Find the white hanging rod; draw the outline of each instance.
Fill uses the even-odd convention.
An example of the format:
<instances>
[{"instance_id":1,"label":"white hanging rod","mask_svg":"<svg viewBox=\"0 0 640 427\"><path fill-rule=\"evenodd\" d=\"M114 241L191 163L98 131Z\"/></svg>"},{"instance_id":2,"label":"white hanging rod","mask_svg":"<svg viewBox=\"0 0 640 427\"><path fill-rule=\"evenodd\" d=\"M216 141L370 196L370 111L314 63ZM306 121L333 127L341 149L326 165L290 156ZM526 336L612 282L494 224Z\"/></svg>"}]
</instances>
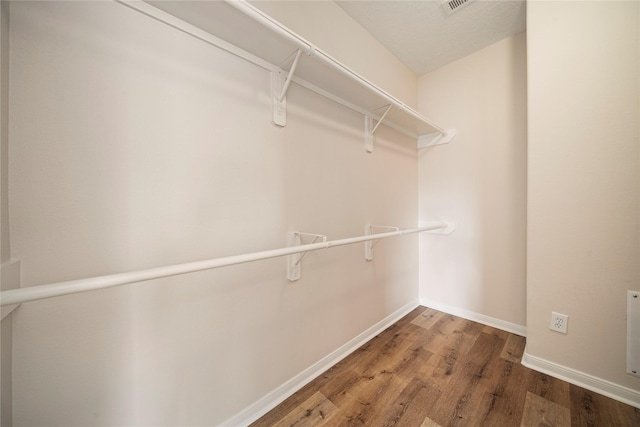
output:
<instances>
[{"instance_id":1,"label":"white hanging rod","mask_svg":"<svg viewBox=\"0 0 640 427\"><path fill-rule=\"evenodd\" d=\"M95 290L178 275L245 263L310 251L374 240L445 228L449 225L443 222L438 222L423 227L373 235L356 237L263 251L168 266L148 269L137 271L54 283L10 290L0 292L0 306L12 305L42 299Z\"/></svg>"},{"instance_id":2,"label":"white hanging rod","mask_svg":"<svg viewBox=\"0 0 640 427\"><path fill-rule=\"evenodd\" d=\"M303 49L308 56L312 56L344 75L365 88L383 98L397 108L418 120L423 122L432 127L441 134L446 134L445 130L436 125L428 119L420 114L391 95L373 84L345 66L280 23L258 9L245 0L223 0L228 4L247 16Z\"/></svg>"}]
</instances>

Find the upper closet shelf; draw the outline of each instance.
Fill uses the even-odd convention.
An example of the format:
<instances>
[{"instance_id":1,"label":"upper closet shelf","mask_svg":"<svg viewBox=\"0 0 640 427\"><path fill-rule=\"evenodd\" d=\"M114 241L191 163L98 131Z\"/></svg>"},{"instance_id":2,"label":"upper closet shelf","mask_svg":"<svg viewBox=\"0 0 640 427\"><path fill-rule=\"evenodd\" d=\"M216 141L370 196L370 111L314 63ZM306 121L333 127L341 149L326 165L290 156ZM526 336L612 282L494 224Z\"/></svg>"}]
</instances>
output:
<instances>
[{"instance_id":1,"label":"upper closet shelf","mask_svg":"<svg viewBox=\"0 0 640 427\"><path fill-rule=\"evenodd\" d=\"M123 4L170 26L258 65L272 73L273 123L282 126L286 125L286 92L292 81L363 114L365 118L365 145L368 151L372 150L373 135L380 121L386 125L416 139L420 148L449 142L455 134L454 130L440 127L391 95L365 79L266 14L244 0L206 1L118 1Z\"/></svg>"}]
</instances>

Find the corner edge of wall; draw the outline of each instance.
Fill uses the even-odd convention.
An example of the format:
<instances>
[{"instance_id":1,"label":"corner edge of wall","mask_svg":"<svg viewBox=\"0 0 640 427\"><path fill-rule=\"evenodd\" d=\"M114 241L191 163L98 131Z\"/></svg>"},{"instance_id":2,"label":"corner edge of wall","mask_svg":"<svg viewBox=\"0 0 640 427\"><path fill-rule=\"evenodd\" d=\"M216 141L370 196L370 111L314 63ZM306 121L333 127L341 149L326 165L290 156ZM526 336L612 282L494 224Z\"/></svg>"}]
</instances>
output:
<instances>
[{"instance_id":1,"label":"corner edge of wall","mask_svg":"<svg viewBox=\"0 0 640 427\"><path fill-rule=\"evenodd\" d=\"M489 326L524 337L526 337L526 326L510 322L489 316L483 314L444 304L428 299L420 299L420 305L424 306L453 315Z\"/></svg>"}]
</instances>

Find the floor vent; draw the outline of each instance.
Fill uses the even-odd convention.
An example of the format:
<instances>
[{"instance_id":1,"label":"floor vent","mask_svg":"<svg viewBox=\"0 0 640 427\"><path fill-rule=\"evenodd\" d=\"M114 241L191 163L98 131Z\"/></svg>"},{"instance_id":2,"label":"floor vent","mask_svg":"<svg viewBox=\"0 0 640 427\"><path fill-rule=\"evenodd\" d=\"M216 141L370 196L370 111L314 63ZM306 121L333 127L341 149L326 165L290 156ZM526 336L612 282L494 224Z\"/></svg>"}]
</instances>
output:
<instances>
[{"instance_id":1,"label":"floor vent","mask_svg":"<svg viewBox=\"0 0 640 427\"><path fill-rule=\"evenodd\" d=\"M473 0L445 0L442 4L443 7L447 14L450 15L459 10L471 2Z\"/></svg>"}]
</instances>

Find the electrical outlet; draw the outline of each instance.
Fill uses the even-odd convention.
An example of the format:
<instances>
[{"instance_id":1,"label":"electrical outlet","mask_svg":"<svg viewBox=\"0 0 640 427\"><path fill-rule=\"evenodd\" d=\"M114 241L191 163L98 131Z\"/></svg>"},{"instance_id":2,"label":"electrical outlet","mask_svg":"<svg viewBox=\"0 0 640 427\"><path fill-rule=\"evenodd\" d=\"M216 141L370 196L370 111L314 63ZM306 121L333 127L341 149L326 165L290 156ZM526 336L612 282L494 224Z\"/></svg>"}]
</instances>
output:
<instances>
[{"instance_id":1,"label":"electrical outlet","mask_svg":"<svg viewBox=\"0 0 640 427\"><path fill-rule=\"evenodd\" d=\"M551 330L566 334L567 333L568 319L568 315L560 314L552 311L550 327Z\"/></svg>"}]
</instances>

